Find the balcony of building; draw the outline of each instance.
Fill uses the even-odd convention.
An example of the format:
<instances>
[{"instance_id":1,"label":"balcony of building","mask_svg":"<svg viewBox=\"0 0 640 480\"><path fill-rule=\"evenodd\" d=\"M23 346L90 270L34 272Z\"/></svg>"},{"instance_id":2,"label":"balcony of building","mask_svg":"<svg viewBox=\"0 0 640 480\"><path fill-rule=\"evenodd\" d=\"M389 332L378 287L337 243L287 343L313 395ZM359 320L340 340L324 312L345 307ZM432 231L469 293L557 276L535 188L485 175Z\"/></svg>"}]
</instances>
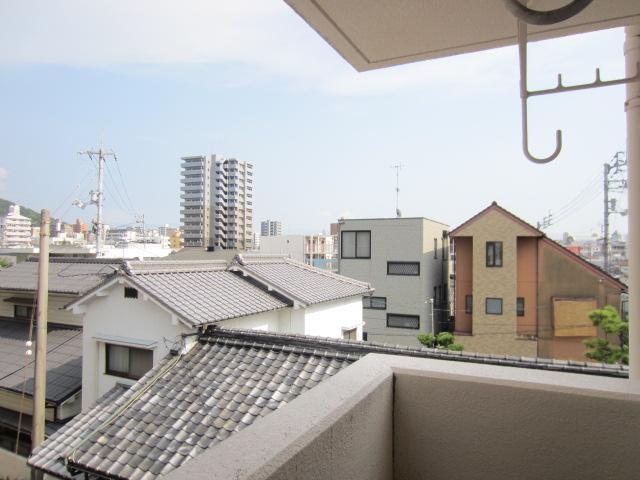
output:
<instances>
[{"instance_id":1,"label":"balcony of building","mask_svg":"<svg viewBox=\"0 0 640 480\"><path fill-rule=\"evenodd\" d=\"M636 478L640 468L637 446L640 442L640 389L627 380L588 375L376 354L370 354L255 424L205 452L168 475L168 479L248 479L323 478L356 480L425 479L507 479Z\"/></svg>"}]
</instances>

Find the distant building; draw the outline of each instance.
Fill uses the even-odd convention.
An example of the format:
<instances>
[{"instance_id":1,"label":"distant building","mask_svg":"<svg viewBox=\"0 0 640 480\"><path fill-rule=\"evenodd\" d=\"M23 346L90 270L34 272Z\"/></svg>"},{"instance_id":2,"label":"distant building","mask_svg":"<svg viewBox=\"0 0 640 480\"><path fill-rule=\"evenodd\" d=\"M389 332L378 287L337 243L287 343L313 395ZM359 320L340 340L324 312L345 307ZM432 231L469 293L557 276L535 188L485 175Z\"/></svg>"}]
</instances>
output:
<instances>
[{"instance_id":1,"label":"distant building","mask_svg":"<svg viewBox=\"0 0 640 480\"><path fill-rule=\"evenodd\" d=\"M0 243L5 247L29 247L32 245L31 238L32 233L31 228L31 220L20 214L20 205L11 205L6 216L0 218Z\"/></svg>"},{"instance_id":2,"label":"distant building","mask_svg":"<svg viewBox=\"0 0 640 480\"><path fill-rule=\"evenodd\" d=\"M367 340L413 346L421 345L417 339L418 334L435 331L448 328L449 307L447 289L448 268L449 260L447 232L449 227L445 224L424 218L379 218L375 219L340 219L339 238L340 243L339 274L370 283L375 290L373 296L364 298L363 316L365 323L363 335ZM433 310L430 302L433 298Z\"/></svg>"},{"instance_id":3,"label":"distant building","mask_svg":"<svg viewBox=\"0 0 640 480\"><path fill-rule=\"evenodd\" d=\"M253 235L253 249L255 250L259 250L260 246L261 235L260 232L254 232Z\"/></svg>"},{"instance_id":4,"label":"distant building","mask_svg":"<svg viewBox=\"0 0 640 480\"><path fill-rule=\"evenodd\" d=\"M274 236L278 236L282 235L282 224L280 221L267 219L267 220L261 222L261 232L260 230L261 237Z\"/></svg>"},{"instance_id":5,"label":"distant building","mask_svg":"<svg viewBox=\"0 0 640 480\"><path fill-rule=\"evenodd\" d=\"M73 233L78 234L86 234L88 231L88 225L84 223L81 222L78 218L73 226Z\"/></svg>"},{"instance_id":6,"label":"distant building","mask_svg":"<svg viewBox=\"0 0 640 480\"><path fill-rule=\"evenodd\" d=\"M621 295L625 290L625 285L597 267L545 236L542 232L494 203L455 229L450 232L454 254L454 318L456 341L463 344L466 350L474 352L585 361L583 339L604 335L589 321L588 312L609 304L621 309Z\"/></svg>"},{"instance_id":7,"label":"distant building","mask_svg":"<svg viewBox=\"0 0 640 480\"><path fill-rule=\"evenodd\" d=\"M237 249L244 250L252 248L253 214L253 165L247 162L210 155L208 156L182 157L181 190L181 222L185 246L213 249Z\"/></svg>"},{"instance_id":8,"label":"distant building","mask_svg":"<svg viewBox=\"0 0 640 480\"><path fill-rule=\"evenodd\" d=\"M304 263L320 268L337 271L337 264L334 245L335 237L320 234L316 235L295 235L265 236L260 238L260 253L286 255L295 260Z\"/></svg>"}]
</instances>

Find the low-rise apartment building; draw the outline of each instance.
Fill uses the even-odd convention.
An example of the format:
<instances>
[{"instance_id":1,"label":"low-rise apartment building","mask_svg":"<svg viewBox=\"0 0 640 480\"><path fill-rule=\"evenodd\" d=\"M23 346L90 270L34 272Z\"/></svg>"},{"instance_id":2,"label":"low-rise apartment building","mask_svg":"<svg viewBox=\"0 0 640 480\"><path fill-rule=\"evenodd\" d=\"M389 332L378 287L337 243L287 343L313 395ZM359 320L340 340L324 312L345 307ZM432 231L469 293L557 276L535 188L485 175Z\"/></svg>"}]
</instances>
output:
<instances>
[{"instance_id":1,"label":"low-rise apartment building","mask_svg":"<svg viewBox=\"0 0 640 480\"><path fill-rule=\"evenodd\" d=\"M468 350L476 352L562 359L585 360L585 347L582 340L604 335L587 318L590 311L608 304L621 308L621 295L627 287L618 280L547 237L544 233L493 202L490 206L450 232L454 254L453 295L456 340Z\"/></svg>"},{"instance_id":2,"label":"low-rise apartment building","mask_svg":"<svg viewBox=\"0 0 640 480\"><path fill-rule=\"evenodd\" d=\"M418 346L417 334L438 331L441 323L448 318L447 288L448 266L448 243L447 234L449 227L445 224L421 217L411 218L341 219L339 223L339 274L370 283L375 290L373 296L365 298L363 313L365 340Z\"/></svg>"}]
</instances>

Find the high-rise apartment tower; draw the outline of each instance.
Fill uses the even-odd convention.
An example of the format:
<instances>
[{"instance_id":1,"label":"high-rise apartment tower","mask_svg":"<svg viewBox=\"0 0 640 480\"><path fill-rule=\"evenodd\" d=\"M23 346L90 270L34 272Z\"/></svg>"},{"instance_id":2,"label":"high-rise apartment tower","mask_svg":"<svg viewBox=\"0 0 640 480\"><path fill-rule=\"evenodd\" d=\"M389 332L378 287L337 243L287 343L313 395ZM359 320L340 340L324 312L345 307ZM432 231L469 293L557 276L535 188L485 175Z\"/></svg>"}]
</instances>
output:
<instances>
[{"instance_id":1,"label":"high-rise apartment tower","mask_svg":"<svg viewBox=\"0 0 640 480\"><path fill-rule=\"evenodd\" d=\"M282 235L282 223L279 221L270 220L266 220L261 222L261 237L272 236L278 236Z\"/></svg>"},{"instance_id":2,"label":"high-rise apartment tower","mask_svg":"<svg viewBox=\"0 0 640 480\"><path fill-rule=\"evenodd\" d=\"M201 247L211 249L237 249L244 250L252 248L253 192L253 165L236 159L225 159L216 155L208 156L191 156L182 158L181 189L181 219L185 247Z\"/></svg>"}]
</instances>

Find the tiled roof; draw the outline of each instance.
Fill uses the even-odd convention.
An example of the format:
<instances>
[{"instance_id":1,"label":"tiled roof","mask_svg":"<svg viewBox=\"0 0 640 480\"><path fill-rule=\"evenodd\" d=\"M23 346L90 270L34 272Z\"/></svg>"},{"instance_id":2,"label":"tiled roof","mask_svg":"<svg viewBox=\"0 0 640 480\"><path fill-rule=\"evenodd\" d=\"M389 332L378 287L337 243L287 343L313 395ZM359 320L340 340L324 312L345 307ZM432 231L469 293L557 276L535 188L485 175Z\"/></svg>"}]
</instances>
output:
<instances>
[{"instance_id":1,"label":"tiled roof","mask_svg":"<svg viewBox=\"0 0 640 480\"><path fill-rule=\"evenodd\" d=\"M259 282L265 282L281 291L284 295L289 296L306 304L313 304L352 296L369 294L374 290L369 284L336 274L298 262L286 257L277 255L255 255L238 255L230 268L236 268L254 278Z\"/></svg>"},{"instance_id":2,"label":"tiled roof","mask_svg":"<svg viewBox=\"0 0 640 480\"><path fill-rule=\"evenodd\" d=\"M251 341L259 343L282 343L293 347L309 349L316 348L357 356L363 356L369 353L375 353L418 357L506 366L531 369L536 369L622 378L628 378L629 367L624 365L577 361L506 355L486 354L462 351L463 352L422 347L415 347L374 342L368 342L309 336L300 334L223 328L215 328L214 333L217 337L234 338L240 337L246 341Z\"/></svg>"},{"instance_id":3,"label":"tiled roof","mask_svg":"<svg viewBox=\"0 0 640 480\"><path fill-rule=\"evenodd\" d=\"M90 290L116 271L122 262L114 261L109 263L101 262L58 260L51 259L49 266L49 292L81 295ZM38 263L33 261L26 261L5 269L0 269L0 290L25 291L33 291L37 290Z\"/></svg>"},{"instance_id":4,"label":"tiled roof","mask_svg":"<svg viewBox=\"0 0 640 480\"><path fill-rule=\"evenodd\" d=\"M214 323L222 320L244 316L287 307L288 303L245 280L239 275L227 270L225 262L181 262L131 262L127 264L128 278L137 286L163 304L181 318L193 325L198 325Z\"/></svg>"},{"instance_id":5,"label":"tiled roof","mask_svg":"<svg viewBox=\"0 0 640 480\"><path fill-rule=\"evenodd\" d=\"M54 325L49 325L47 337L47 373L46 396L47 401L58 404L80 390L82 381L82 330L78 327ZM25 353L28 348L25 344L29 337L29 326L28 322L0 319L0 388L20 393L24 390L25 394L29 396L33 395L35 354L27 358ZM35 351L35 340L30 350ZM26 358L30 360L25 363Z\"/></svg>"},{"instance_id":6,"label":"tiled roof","mask_svg":"<svg viewBox=\"0 0 640 480\"><path fill-rule=\"evenodd\" d=\"M63 460L63 455L68 449L74 440L78 438L78 434L91 426L92 422L99 423L108 418L115 402L128 390L128 386L118 384L97 400L95 406L86 414L79 414L62 427L43 444L37 448L29 460L36 467L54 476L61 478L75 478L68 471Z\"/></svg>"},{"instance_id":7,"label":"tiled roof","mask_svg":"<svg viewBox=\"0 0 640 480\"><path fill-rule=\"evenodd\" d=\"M76 417L58 433L43 443L29 460L29 464L56 476L66 476L59 458L64 458L72 468L108 477L137 479L166 474L213 446L279 408L355 361L360 356L312 347L290 346L283 342L245 340L241 334L218 336L215 329L213 334L204 337L183 357L169 357L118 398L104 400L91 410Z\"/></svg>"}]
</instances>

